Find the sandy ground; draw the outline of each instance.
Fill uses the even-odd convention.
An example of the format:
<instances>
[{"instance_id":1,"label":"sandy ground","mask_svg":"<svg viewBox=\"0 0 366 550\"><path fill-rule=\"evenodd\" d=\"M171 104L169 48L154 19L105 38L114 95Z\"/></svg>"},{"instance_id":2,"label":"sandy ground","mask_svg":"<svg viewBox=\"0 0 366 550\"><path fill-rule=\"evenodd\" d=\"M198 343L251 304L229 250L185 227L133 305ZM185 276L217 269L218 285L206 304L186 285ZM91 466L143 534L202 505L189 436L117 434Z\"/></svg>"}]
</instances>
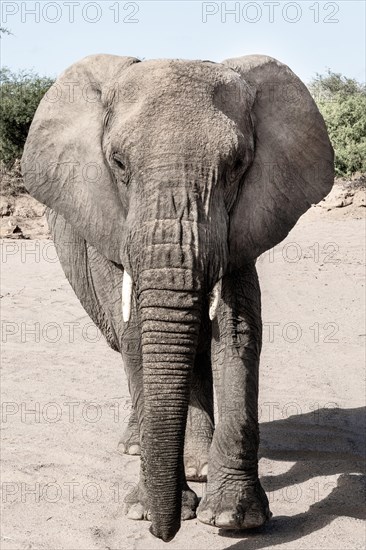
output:
<instances>
[{"instance_id":1,"label":"sandy ground","mask_svg":"<svg viewBox=\"0 0 366 550\"><path fill-rule=\"evenodd\" d=\"M2 445L2 549L78 550L95 549L219 549L248 550L274 547L280 549L363 549L366 543L364 497L365 477L362 473L362 460L365 450L364 430L365 420L364 345L365 338L364 261L364 208L360 208L355 218L317 208L305 215L287 239L258 262L263 298L264 342L261 365L260 406L261 435L260 466L261 479L269 497L273 518L266 527L251 533L227 533L192 520L184 523L180 532L168 546L150 535L148 523L128 521L122 513L124 498L137 481L139 457L120 456L115 449L130 413L130 402L122 363L118 354L110 350L86 316L65 278L55 255L52 243L46 240L3 240L2 245ZM192 484L200 497L204 492L205 484Z\"/></svg>"}]
</instances>

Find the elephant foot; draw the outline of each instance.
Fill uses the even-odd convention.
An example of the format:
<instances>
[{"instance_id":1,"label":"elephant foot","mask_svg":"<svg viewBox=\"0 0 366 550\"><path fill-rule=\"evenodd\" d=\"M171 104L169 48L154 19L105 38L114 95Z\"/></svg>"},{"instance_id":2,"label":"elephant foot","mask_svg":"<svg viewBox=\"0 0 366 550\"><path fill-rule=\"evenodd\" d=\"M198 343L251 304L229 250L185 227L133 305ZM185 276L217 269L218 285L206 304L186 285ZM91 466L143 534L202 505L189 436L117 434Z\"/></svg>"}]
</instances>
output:
<instances>
[{"instance_id":1,"label":"elephant foot","mask_svg":"<svg viewBox=\"0 0 366 550\"><path fill-rule=\"evenodd\" d=\"M208 459L214 428L209 416L203 411L190 406L187 423L184 452L184 461L185 473L187 481L203 482L207 481Z\"/></svg>"},{"instance_id":2,"label":"elephant foot","mask_svg":"<svg viewBox=\"0 0 366 550\"><path fill-rule=\"evenodd\" d=\"M207 457L191 456L185 456L184 459L186 479L189 481L202 482L207 481L207 474L208 466Z\"/></svg>"},{"instance_id":3,"label":"elephant foot","mask_svg":"<svg viewBox=\"0 0 366 550\"><path fill-rule=\"evenodd\" d=\"M150 511L148 505L148 500L146 491L143 485L140 480L138 485L126 496L125 501L125 513L129 519L138 520L146 520L150 521Z\"/></svg>"},{"instance_id":4,"label":"elephant foot","mask_svg":"<svg viewBox=\"0 0 366 550\"><path fill-rule=\"evenodd\" d=\"M187 442L185 447L184 458L185 476L188 481L203 482L207 480L208 463L209 447L210 449L211 440L207 439L202 439L191 443Z\"/></svg>"},{"instance_id":5,"label":"elephant foot","mask_svg":"<svg viewBox=\"0 0 366 550\"><path fill-rule=\"evenodd\" d=\"M262 526L272 515L269 509L268 499L258 479L255 483L237 483L229 486L223 486L219 489L212 490L208 484L206 496L202 500L197 511L197 518L203 523L225 529L235 530L256 528Z\"/></svg>"},{"instance_id":6,"label":"elephant foot","mask_svg":"<svg viewBox=\"0 0 366 550\"><path fill-rule=\"evenodd\" d=\"M196 510L198 506L198 498L195 492L188 487L188 484L182 492L182 507L181 518L183 521L195 518L196 516Z\"/></svg>"},{"instance_id":7,"label":"elephant foot","mask_svg":"<svg viewBox=\"0 0 366 550\"><path fill-rule=\"evenodd\" d=\"M140 442L139 429L137 418L135 411L133 411L130 417L127 427L124 432L118 444L117 451L122 454L137 455L141 454Z\"/></svg>"},{"instance_id":8,"label":"elephant foot","mask_svg":"<svg viewBox=\"0 0 366 550\"><path fill-rule=\"evenodd\" d=\"M125 513L129 519L138 520L151 520L151 518L146 491L140 482L137 487L133 489L125 499ZM187 486L182 492L182 506L181 517L182 521L192 519L196 517L196 511L198 504L198 496Z\"/></svg>"}]
</instances>

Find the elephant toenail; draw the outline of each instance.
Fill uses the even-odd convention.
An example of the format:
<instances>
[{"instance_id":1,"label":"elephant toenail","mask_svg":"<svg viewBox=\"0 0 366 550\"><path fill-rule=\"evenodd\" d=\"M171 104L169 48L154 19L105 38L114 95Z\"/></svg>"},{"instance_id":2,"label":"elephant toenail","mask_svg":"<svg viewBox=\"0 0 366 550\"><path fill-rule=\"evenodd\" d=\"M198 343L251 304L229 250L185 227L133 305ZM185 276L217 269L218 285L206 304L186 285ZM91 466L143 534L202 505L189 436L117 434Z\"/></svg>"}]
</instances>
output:
<instances>
[{"instance_id":1,"label":"elephant toenail","mask_svg":"<svg viewBox=\"0 0 366 550\"><path fill-rule=\"evenodd\" d=\"M189 478L195 477L197 476L197 472L196 468L192 467L190 467L186 469L186 477Z\"/></svg>"},{"instance_id":2,"label":"elephant toenail","mask_svg":"<svg viewBox=\"0 0 366 550\"><path fill-rule=\"evenodd\" d=\"M181 518L184 522L186 520L193 519L195 516L195 512L192 510L186 508L182 510Z\"/></svg>"},{"instance_id":3,"label":"elephant toenail","mask_svg":"<svg viewBox=\"0 0 366 550\"><path fill-rule=\"evenodd\" d=\"M229 512L224 512L217 516L215 520L215 525L218 527L233 527L236 523L236 516Z\"/></svg>"},{"instance_id":4,"label":"elephant toenail","mask_svg":"<svg viewBox=\"0 0 366 550\"><path fill-rule=\"evenodd\" d=\"M139 503L131 506L131 507L128 511L127 516L129 519L138 520L142 520L144 517L144 510L143 506Z\"/></svg>"},{"instance_id":5,"label":"elephant toenail","mask_svg":"<svg viewBox=\"0 0 366 550\"><path fill-rule=\"evenodd\" d=\"M119 453L124 454L125 454L126 450L125 444L121 442L118 445L117 450Z\"/></svg>"},{"instance_id":6,"label":"elephant toenail","mask_svg":"<svg viewBox=\"0 0 366 550\"><path fill-rule=\"evenodd\" d=\"M139 455L140 453L140 445L138 445L134 444L136 445L131 445L128 450L128 454L133 455Z\"/></svg>"},{"instance_id":7,"label":"elephant toenail","mask_svg":"<svg viewBox=\"0 0 366 550\"><path fill-rule=\"evenodd\" d=\"M198 510L197 515L197 517L201 522L206 524L213 525L215 524L214 519L214 518L211 511L207 510L205 511L199 512Z\"/></svg>"}]
</instances>

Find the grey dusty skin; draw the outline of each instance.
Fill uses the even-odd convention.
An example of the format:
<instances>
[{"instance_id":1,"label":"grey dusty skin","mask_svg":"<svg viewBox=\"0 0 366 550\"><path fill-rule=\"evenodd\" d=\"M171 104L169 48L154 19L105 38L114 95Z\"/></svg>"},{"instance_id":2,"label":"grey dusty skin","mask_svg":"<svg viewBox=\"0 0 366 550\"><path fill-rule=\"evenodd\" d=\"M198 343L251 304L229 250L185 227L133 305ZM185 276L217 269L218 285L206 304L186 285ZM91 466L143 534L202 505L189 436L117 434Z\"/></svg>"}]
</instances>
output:
<instances>
[{"instance_id":1,"label":"grey dusty skin","mask_svg":"<svg viewBox=\"0 0 366 550\"><path fill-rule=\"evenodd\" d=\"M122 354L133 405L131 420L119 446L123 453L142 454L139 486L127 497L126 512L130 518L151 520L151 533L165 541L171 540L180 528L181 520L193 517L226 530L258 527L270 518L269 503L258 478L258 372L261 343L260 290L254 263L258 256L281 241L311 204L322 200L333 184L333 153L322 117L305 86L289 68L270 57L254 55L213 63L206 61L162 60L143 61L130 57L94 55L75 63L56 80L58 102L41 101L30 129L22 161L25 183L30 193L48 207L48 220L63 269L84 308L104 334L111 347ZM186 480L208 481L205 496L200 503ZM218 422L213 426L213 385L217 396ZM70 99L70 81L74 92Z\"/></svg>"}]
</instances>

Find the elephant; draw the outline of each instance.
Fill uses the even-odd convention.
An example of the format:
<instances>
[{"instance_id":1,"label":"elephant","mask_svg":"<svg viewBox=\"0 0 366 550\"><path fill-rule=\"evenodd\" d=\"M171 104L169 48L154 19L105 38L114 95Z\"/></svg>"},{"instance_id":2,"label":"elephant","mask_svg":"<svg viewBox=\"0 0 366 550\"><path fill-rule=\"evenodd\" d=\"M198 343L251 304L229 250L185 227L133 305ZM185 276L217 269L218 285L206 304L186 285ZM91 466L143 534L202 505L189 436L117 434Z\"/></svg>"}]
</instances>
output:
<instances>
[{"instance_id":1,"label":"elephant","mask_svg":"<svg viewBox=\"0 0 366 550\"><path fill-rule=\"evenodd\" d=\"M134 412L120 445L123 452L140 455L140 483L126 499L127 517L151 521L150 532L167 543L176 536L182 521L196 516L203 523L226 529L250 529L264 524L271 516L267 497L258 479L258 378L262 328L260 288L255 265L257 257L283 240L303 213L329 193L334 181L333 152L323 118L305 85L285 64L263 54L238 57L218 63L205 60L140 60L136 58L101 54L86 57L65 70L42 100L31 125L21 161L27 191L47 207L47 218L62 268L82 305L112 348L122 354ZM208 481L200 503L186 480ZM218 413L214 416L214 394Z\"/></svg>"}]
</instances>

